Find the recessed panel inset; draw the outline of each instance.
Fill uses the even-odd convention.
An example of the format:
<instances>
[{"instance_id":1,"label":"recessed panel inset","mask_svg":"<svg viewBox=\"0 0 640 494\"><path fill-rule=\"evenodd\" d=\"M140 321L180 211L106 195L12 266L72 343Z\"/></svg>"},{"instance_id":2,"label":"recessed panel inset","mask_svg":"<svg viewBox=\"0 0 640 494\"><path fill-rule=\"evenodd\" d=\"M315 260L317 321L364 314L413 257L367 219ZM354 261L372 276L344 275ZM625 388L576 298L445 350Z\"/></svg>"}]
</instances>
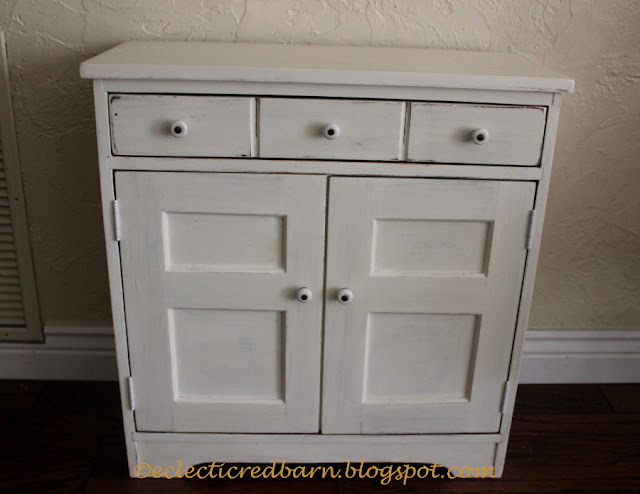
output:
<instances>
[{"instance_id":1,"label":"recessed panel inset","mask_svg":"<svg viewBox=\"0 0 640 494\"><path fill-rule=\"evenodd\" d=\"M284 396L284 376L285 340L282 311L232 310L201 310L175 309L170 311L173 385L175 401L204 401L224 403L241 403L282 401Z\"/></svg>"},{"instance_id":2,"label":"recessed panel inset","mask_svg":"<svg viewBox=\"0 0 640 494\"><path fill-rule=\"evenodd\" d=\"M168 212L165 215L165 248L166 266L168 270L177 271L259 272L280 272L284 271L285 229L285 216L196 213Z\"/></svg>"},{"instance_id":3,"label":"recessed panel inset","mask_svg":"<svg viewBox=\"0 0 640 494\"><path fill-rule=\"evenodd\" d=\"M459 402L468 400L475 359L477 336L478 316L464 314L371 313L368 318L367 339L365 358L365 381L363 402L374 403Z\"/></svg>"},{"instance_id":4,"label":"recessed panel inset","mask_svg":"<svg viewBox=\"0 0 640 494\"><path fill-rule=\"evenodd\" d=\"M373 276L417 276L436 275L441 276L454 275L486 274L492 223L485 221L429 220L385 220L375 220L373 239L373 250L371 271Z\"/></svg>"}]
</instances>

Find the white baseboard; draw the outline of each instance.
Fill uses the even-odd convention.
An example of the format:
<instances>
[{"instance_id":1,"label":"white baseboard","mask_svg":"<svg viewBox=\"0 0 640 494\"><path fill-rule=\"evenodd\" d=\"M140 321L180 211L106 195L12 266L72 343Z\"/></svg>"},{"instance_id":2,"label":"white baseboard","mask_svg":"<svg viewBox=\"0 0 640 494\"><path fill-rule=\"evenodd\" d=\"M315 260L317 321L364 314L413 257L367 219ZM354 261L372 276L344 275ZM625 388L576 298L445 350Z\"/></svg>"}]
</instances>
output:
<instances>
[{"instance_id":1,"label":"white baseboard","mask_svg":"<svg viewBox=\"0 0 640 494\"><path fill-rule=\"evenodd\" d=\"M520 379L520 383L538 384L557 383L611 383L640 382L640 330L528 330L525 341Z\"/></svg>"},{"instance_id":2,"label":"white baseboard","mask_svg":"<svg viewBox=\"0 0 640 494\"><path fill-rule=\"evenodd\" d=\"M520 383L571 383L640 382L640 330L537 330L528 330L525 343ZM45 344L26 343L22 344L8 343L0 344L0 379L102 380L116 380L117 376L113 332L111 327L45 326Z\"/></svg>"},{"instance_id":3,"label":"white baseboard","mask_svg":"<svg viewBox=\"0 0 640 494\"><path fill-rule=\"evenodd\" d=\"M37 379L60 380L87 380L106 381L117 380L116 358L113 331L111 327L62 326L46 325L44 329L45 343L0 343L0 379Z\"/></svg>"}]
</instances>

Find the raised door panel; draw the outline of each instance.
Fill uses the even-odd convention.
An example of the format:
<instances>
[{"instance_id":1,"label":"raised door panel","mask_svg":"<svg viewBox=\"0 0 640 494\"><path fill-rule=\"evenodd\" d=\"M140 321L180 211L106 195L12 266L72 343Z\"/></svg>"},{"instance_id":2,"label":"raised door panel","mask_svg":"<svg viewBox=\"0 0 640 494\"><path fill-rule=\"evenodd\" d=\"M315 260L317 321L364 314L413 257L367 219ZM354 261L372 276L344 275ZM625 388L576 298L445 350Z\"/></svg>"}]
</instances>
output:
<instances>
[{"instance_id":1,"label":"raised door panel","mask_svg":"<svg viewBox=\"0 0 640 494\"><path fill-rule=\"evenodd\" d=\"M211 432L318 432L319 422L319 391L324 245L325 177L306 176L141 172L116 172L116 193L121 213L121 253L128 339L132 374L136 391L135 423L138 431ZM297 302L295 292L303 285L318 295L306 303Z\"/></svg>"},{"instance_id":2,"label":"raised door panel","mask_svg":"<svg viewBox=\"0 0 640 494\"><path fill-rule=\"evenodd\" d=\"M500 424L502 393L508 370L526 255L527 226L536 186L529 182L355 178L333 177L330 184L327 250L327 268L322 433L436 433L497 432ZM344 287L354 292L351 304L340 304L335 294Z\"/></svg>"}]
</instances>

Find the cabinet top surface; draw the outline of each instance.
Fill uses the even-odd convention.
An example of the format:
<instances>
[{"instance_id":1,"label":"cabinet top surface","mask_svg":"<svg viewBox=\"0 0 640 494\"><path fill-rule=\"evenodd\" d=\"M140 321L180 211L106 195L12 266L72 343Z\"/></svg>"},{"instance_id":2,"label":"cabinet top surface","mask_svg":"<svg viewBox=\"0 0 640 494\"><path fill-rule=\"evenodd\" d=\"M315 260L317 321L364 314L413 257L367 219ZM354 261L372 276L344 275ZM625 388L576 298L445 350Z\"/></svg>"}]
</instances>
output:
<instances>
[{"instance_id":1,"label":"cabinet top surface","mask_svg":"<svg viewBox=\"0 0 640 494\"><path fill-rule=\"evenodd\" d=\"M83 78L106 79L131 79L270 82L429 87L521 91L572 92L574 81L558 75L515 54L406 48L386 48L274 44L163 41L131 41L118 46L81 64L81 74Z\"/></svg>"}]
</instances>

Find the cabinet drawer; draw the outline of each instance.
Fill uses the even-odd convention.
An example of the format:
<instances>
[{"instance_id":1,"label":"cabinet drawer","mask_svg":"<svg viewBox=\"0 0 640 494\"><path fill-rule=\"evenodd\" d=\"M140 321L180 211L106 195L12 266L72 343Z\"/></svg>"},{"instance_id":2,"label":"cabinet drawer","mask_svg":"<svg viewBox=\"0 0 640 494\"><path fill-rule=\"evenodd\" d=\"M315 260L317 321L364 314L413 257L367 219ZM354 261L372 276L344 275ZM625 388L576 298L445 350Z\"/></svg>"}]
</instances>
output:
<instances>
[{"instance_id":1,"label":"cabinet drawer","mask_svg":"<svg viewBox=\"0 0 640 494\"><path fill-rule=\"evenodd\" d=\"M293 158L395 161L399 159L403 114L403 103L392 101L356 101L350 100L265 98L260 100L259 124L260 156L267 158Z\"/></svg>"},{"instance_id":2,"label":"cabinet drawer","mask_svg":"<svg viewBox=\"0 0 640 494\"><path fill-rule=\"evenodd\" d=\"M447 163L482 164L533 166L538 165L541 154L545 125L546 111L544 107L524 107L431 103L412 103L411 112L408 151L408 160Z\"/></svg>"},{"instance_id":3,"label":"cabinet drawer","mask_svg":"<svg viewBox=\"0 0 640 494\"><path fill-rule=\"evenodd\" d=\"M117 155L145 156L226 157L242 157L250 155L251 143L251 109L254 103L251 98L235 97L151 95L113 94L109 98L112 152Z\"/></svg>"}]
</instances>

